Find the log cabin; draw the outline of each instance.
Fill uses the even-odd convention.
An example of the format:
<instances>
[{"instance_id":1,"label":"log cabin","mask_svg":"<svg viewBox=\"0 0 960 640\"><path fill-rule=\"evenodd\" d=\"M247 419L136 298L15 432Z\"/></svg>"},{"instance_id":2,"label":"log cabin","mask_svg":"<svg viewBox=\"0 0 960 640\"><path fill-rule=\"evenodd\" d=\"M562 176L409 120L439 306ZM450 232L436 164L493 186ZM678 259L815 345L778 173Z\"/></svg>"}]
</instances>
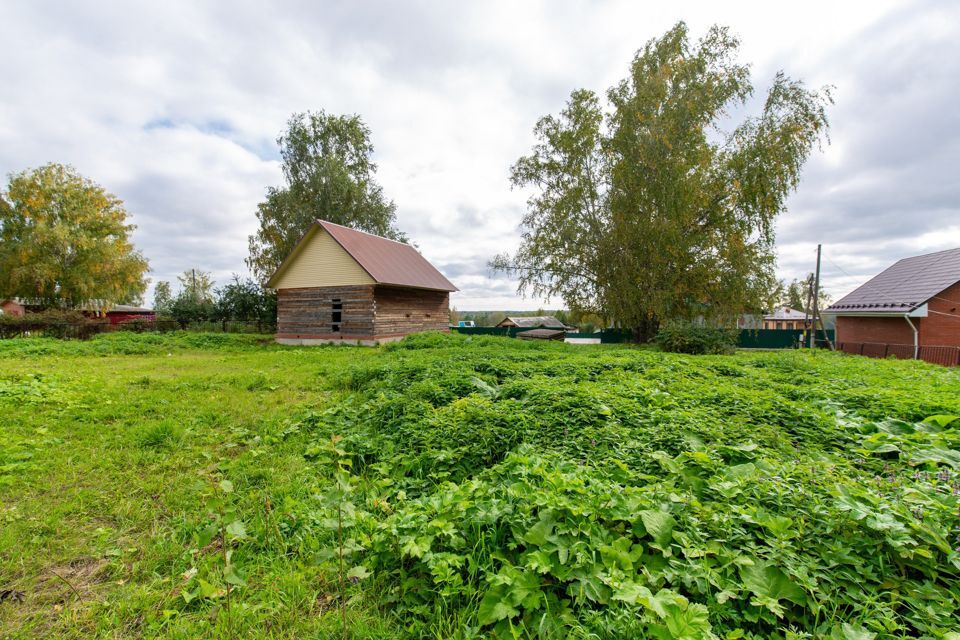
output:
<instances>
[{"instance_id":1,"label":"log cabin","mask_svg":"<svg viewBox=\"0 0 960 640\"><path fill-rule=\"evenodd\" d=\"M449 331L449 294L458 289L410 245L318 219L267 283L267 287L278 290L278 300L276 341L285 344L303 345L341 343L372 345L400 339L409 334L424 331Z\"/></svg>"}]
</instances>

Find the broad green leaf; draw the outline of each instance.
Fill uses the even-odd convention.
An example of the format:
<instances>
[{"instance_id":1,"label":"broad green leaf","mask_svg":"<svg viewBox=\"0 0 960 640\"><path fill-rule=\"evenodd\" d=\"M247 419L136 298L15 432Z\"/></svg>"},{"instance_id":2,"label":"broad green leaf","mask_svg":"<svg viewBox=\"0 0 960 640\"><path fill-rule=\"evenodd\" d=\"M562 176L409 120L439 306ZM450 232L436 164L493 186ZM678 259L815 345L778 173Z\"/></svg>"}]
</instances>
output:
<instances>
[{"instance_id":1,"label":"broad green leaf","mask_svg":"<svg viewBox=\"0 0 960 640\"><path fill-rule=\"evenodd\" d=\"M523 539L528 543L537 546L541 546L545 544L552 531L556 521L556 514L549 510L542 514L539 521L524 534Z\"/></svg>"},{"instance_id":2,"label":"broad green leaf","mask_svg":"<svg viewBox=\"0 0 960 640\"><path fill-rule=\"evenodd\" d=\"M928 424L935 424L942 428L946 427L958 420L960 420L960 416L944 414L939 414L930 416L923 420L923 423Z\"/></svg>"},{"instance_id":3,"label":"broad green leaf","mask_svg":"<svg viewBox=\"0 0 960 640\"><path fill-rule=\"evenodd\" d=\"M878 635L867 630L863 627L859 625L853 625L848 623L844 623L839 627L835 627L830 636L837 640L873 640Z\"/></svg>"},{"instance_id":4,"label":"broad green leaf","mask_svg":"<svg viewBox=\"0 0 960 640\"><path fill-rule=\"evenodd\" d=\"M223 589L215 586L201 578L202 579L198 579L198 587L199 595L207 599L215 599L221 597L225 593Z\"/></svg>"},{"instance_id":5,"label":"broad green leaf","mask_svg":"<svg viewBox=\"0 0 960 640\"><path fill-rule=\"evenodd\" d=\"M238 539L242 539L246 537L246 531L244 523L240 520L236 520L226 526L226 532L231 536Z\"/></svg>"},{"instance_id":6,"label":"broad green leaf","mask_svg":"<svg viewBox=\"0 0 960 640\"><path fill-rule=\"evenodd\" d=\"M647 510L639 512L644 528L662 550L666 550L672 538L672 534L675 524L675 520L670 514L663 511Z\"/></svg>"},{"instance_id":7,"label":"broad green leaf","mask_svg":"<svg viewBox=\"0 0 960 640\"><path fill-rule=\"evenodd\" d=\"M235 586L246 586L245 580L235 566L231 566L224 574L224 581Z\"/></svg>"},{"instance_id":8,"label":"broad green leaf","mask_svg":"<svg viewBox=\"0 0 960 640\"><path fill-rule=\"evenodd\" d=\"M740 572L741 579L746 587L756 596L758 603L768 608L779 617L783 616L783 611L779 604L779 600L787 600L801 606L806 603L806 595L802 588L793 583L785 573L774 565L764 561L756 560L753 565L741 567Z\"/></svg>"},{"instance_id":9,"label":"broad green leaf","mask_svg":"<svg viewBox=\"0 0 960 640\"><path fill-rule=\"evenodd\" d=\"M710 635L711 627L708 617L708 610L703 604L695 603L687 605L685 609L676 604L670 605L663 619L663 624L671 634L671 638L678 640L701 640Z\"/></svg>"},{"instance_id":10,"label":"broad green leaf","mask_svg":"<svg viewBox=\"0 0 960 640\"><path fill-rule=\"evenodd\" d=\"M350 569L347 573L347 577L352 579L361 580L369 576L370 574L369 570L362 565L356 565Z\"/></svg>"},{"instance_id":11,"label":"broad green leaf","mask_svg":"<svg viewBox=\"0 0 960 640\"><path fill-rule=\"evenodd\" d=\"M503 585L495 585L488 589L480 603L478 613L478 621L480 625L484 626L492 624L504 619L511 618L519 614L519 610L511 606L506 595L506 587Z\"/></svg>"},{"instance_id":12,"label":"broad green leaf","mask_svg":"<svg viewBox=\"0 0 960 640\"><path fill-rule=\"evenodd\" d=\"M232 493L234 489L233 483L229 480L224 480L220 481L219 486L220 490L225 493Z\"/></svg>"}]
</instances>

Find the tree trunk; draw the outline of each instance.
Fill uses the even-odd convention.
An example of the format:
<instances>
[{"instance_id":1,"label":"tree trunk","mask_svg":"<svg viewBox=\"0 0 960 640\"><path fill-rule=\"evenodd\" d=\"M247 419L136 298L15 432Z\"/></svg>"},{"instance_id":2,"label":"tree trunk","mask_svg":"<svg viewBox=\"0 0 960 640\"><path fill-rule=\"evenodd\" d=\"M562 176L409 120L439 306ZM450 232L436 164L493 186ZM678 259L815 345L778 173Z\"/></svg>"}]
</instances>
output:
<instances>
[{"instance_id":1,"label":"tree trunk","mask_svg":"<svg viewBox=\"0 0 960 640\"><path fill-rule=\"evenodd\" d=\"M654 316L650 316L640 321L633 329L633 337L635 342L640 343L646 343L651 342L656 335L659 329L659 319Z\"/></svg>"}]
</instances>

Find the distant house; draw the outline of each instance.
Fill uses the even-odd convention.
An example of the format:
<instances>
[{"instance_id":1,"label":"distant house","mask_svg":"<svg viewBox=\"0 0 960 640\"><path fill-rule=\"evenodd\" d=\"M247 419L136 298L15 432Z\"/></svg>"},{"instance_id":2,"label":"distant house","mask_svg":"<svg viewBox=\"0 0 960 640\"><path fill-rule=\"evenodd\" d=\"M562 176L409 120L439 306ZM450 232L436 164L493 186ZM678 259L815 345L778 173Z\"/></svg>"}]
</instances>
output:
<instances>
[{"instance_id":1,"label":"distant house","mask_svg":"<svg viewBox=\"0 0 960 640\"><path fill-rule=\"evenodd\" d=\"M266 284L278 292L278 321L276 341L287 344L315 344L338 342L369 344L398 339L412 333L430 330L449 331L449 294L458 289L410 245L324 221L316 221Z\"/></svg>"},{"instance_id":2,"label":"distant house","mask_svg":"<svg viewBox=\"0 0 960 640\"><path fill-rule=\"evenodd\" d=\"M14 316L23 316L26 311L25 305L16 299L5 299L0 301L0 314Z\"/></svg>"},{"instance_id":3,"label":"distant house","mask_svg":"<svg viewBox=\"0 0 960 640\"><path fill-rule=\"evenodd\" d=\"M960 347L960 248L900 260L823 311L836 318L836 340L838 344L859 344L862 353L864 344L895 346L892 352L888 347L884 354L931 359L934 347ZM931 356L927 358L920 351L926 348Z\"/></svg>"},{"instance_id":4,"label":"distant house","mask_svg":"<svg viewBox=\"0 0 960 640\"><path fill-rule=\"evenodd\" d=\"M495 326L500 327L512 327L528 329L543 329L568 330L569 328L553 316L526 316L522 317L507 317Z\"/></svg>"},{"instance_id":5,"label":"distant house","mask_svg":"<svg viewBox=\"0 0 960 640\"><path fill-rule=\"evenodd\" d=\"M152 322L156 320L155 310L147 308L130 305L114 305L111 309L104 314L111 325L121 324L135 321Z\"/></svg>"},{"instance_id":6,"label":"distant house","mask_svg":"<svg viewBox=\"0 0 960 640\"><path fill-rule=\"evenodd\" d=\"M518 333L516 337L520 339L532 340L564 341L566 334L565 330L545 329L534 329Z\"/></svg>"},{"instance_id":7,"label":"distant house","mask_svg":"<svg viewBox=\"0 0 960 640\"><path fill-rule=\"evenodd\" d=\"M763 329L792 330L800 330L805 329L805 321L813 320L810 315L802 311L798 311L789 307L782 307L769 314L763 316Z\"/></svg>"}]
</instances>

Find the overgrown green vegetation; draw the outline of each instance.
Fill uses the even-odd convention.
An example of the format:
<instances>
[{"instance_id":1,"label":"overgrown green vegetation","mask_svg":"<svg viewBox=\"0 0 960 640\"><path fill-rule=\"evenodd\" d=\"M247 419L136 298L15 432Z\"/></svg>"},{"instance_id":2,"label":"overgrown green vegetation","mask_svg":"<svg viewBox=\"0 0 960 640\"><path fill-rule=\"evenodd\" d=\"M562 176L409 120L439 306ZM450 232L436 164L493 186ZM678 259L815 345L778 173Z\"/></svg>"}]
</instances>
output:
<instances>
[{"instance_id":1,"label":"overgrown green vegetation","mask_svg":"<svg viewBox=\"0 0 960 640\"><path fill-rule=\"evenodd\" d=\"M704 326L694 323L671 323L660 328L654 341L662 350L675 353L684 353L698 355L711 354L715 355L735 352L738 341L739 330L720 327Z\"/></svg>"},{"instance_id":2,"label":"overgrown green vegetation","mask_svg":"<svg viewBox=\"0 0 960 640\"><path fill-rule=\"evenodd\" d=\"M383 348L283 348L247 335L115 334L80 343L40 339L0 341L0 410L0 637L299 637L814 638L953 638L960 609L960 420L959 372L915 362L869 360L826 353L782 352L693 357L618 346L583 347L464 336L420 335Z\"/></svg>"}]
</instances>

